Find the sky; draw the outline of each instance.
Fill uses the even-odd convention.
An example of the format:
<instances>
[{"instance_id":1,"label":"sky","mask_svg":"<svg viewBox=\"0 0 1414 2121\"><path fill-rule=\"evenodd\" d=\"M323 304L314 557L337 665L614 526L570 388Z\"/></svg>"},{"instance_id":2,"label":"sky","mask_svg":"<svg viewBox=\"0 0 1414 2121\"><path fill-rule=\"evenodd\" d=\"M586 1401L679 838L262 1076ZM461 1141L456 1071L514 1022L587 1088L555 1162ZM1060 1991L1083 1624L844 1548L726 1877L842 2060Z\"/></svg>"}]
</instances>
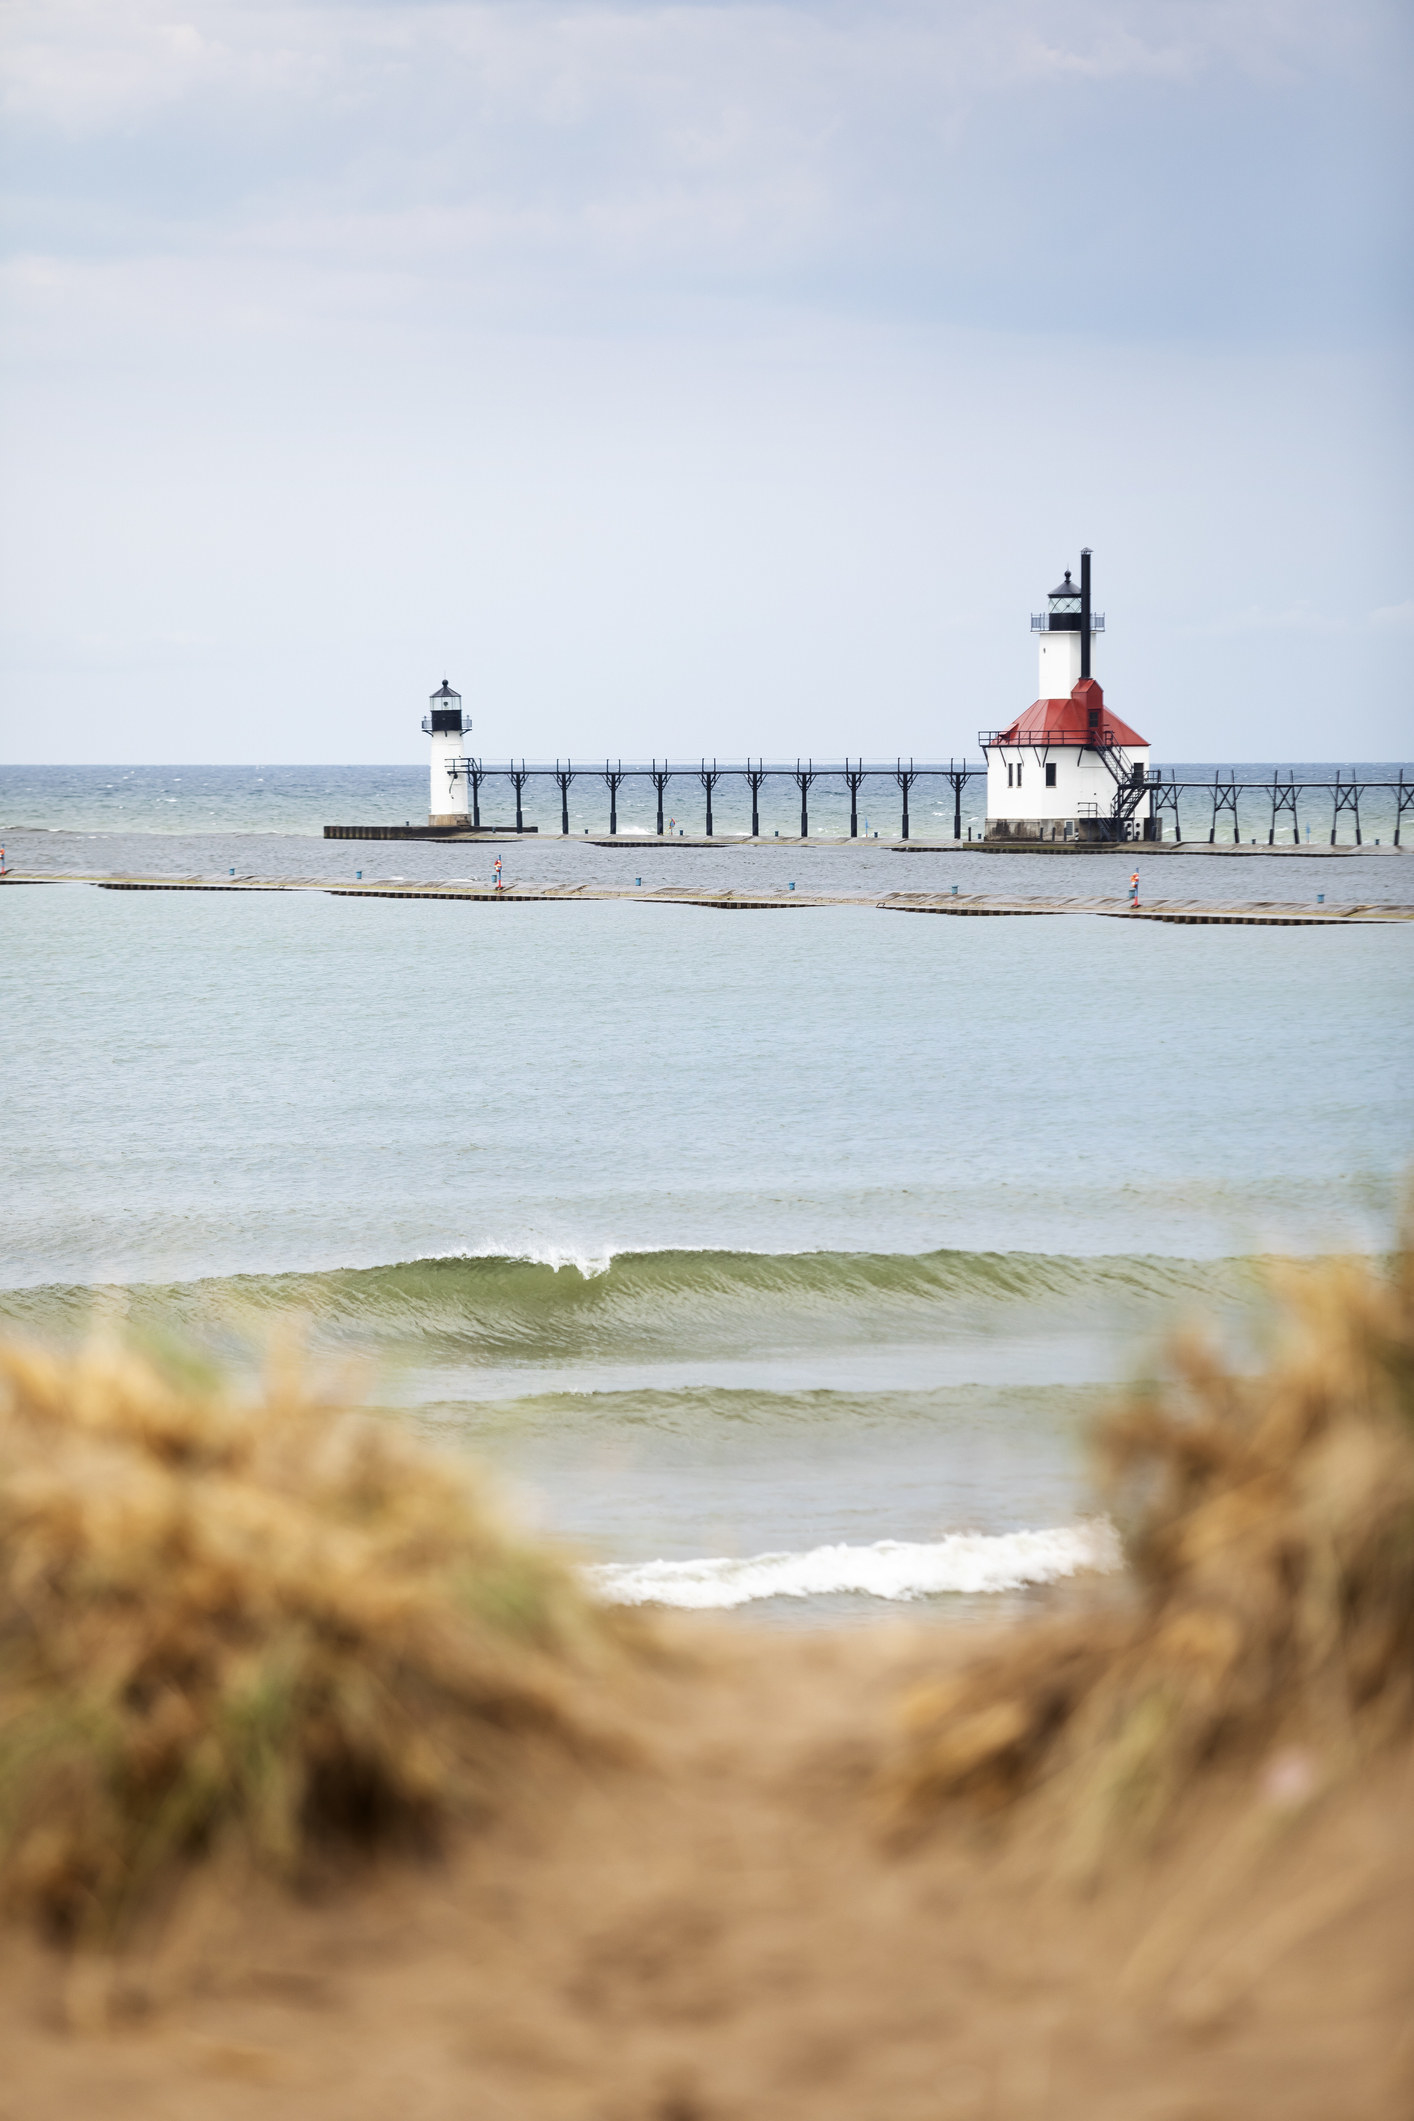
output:
<instances>
[{"instance_id":1,"label":"sky","mask_svg":"<svg viewBox=\"0 0 1414 2121\"><path fill-rule=\"evenodd\" d=\"M462 691L484 756L960 757L1036 694L1031 614L1088 543L1107 628L1095 664L1111 705L1168 760L1370 760L1414 757L1409 264L1411 18L1403 7L1353 0L591 0L11 0L3 33L4 253L0 269L0 757L16 761L419 761L421 715L444 674Z\"/></svg>"}]
</instances>

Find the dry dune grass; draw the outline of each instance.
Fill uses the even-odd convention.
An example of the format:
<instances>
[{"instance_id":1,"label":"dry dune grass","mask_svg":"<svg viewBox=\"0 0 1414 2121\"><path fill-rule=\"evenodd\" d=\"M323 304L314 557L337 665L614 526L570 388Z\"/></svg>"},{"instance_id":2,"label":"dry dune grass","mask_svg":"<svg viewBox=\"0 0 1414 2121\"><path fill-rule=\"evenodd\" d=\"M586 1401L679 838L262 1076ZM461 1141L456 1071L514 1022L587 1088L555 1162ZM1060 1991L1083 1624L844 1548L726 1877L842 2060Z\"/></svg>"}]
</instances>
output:
<instances>
[{"instance_id":1,"label":"dry dune grass","mask_svg":"<svg viewBox=\"0 0 1414 2121\"><path fill-rule=\"evenodd\" d=\"M1136 1596L1130 1603L1024 1628L949 1680L917 1689L907 1704L906 1737L885 1778L893 1819L907 1832L955 1800L1001 1812L1024 1800L1065 1867L1090 1876L1113 1848L1153 1838L1211 1765L1261 1755L1293 1801L1346 1770L1374 1742L1408 1725L1414 1701L1414 1256L1407 1241L1386 1273L1356 1260L1287 1272L1277 1287L1278 1325L1267 1367L1255 1377L1235 1373L1197 1333L1175 1343L1168 1380L1133 1392L1100 1427L1100 1468L1123 1533Z\"/></svg>"},{"instance_id":2,"label":"dry dune grass","mask_svg":"<svg viewBox=\"0 0 1414 2121\"><path fill-rule=\"evenodd\" d=\"M321 1401L292 1366L274 1368L254 1404L118 1346L97 1346L70 1358L15 1345L0 1350L0 1894L60 1935L111 1932L190 1856L221 1844L290 1879L353 1847L429 1842L448 1821L483 1808L536 1732L553 1743L595 1743L584 1681L605 1657L612 1624L583 1598L565 1567L507 1532L462 1470Z\"/></svg>"}]
</instances>

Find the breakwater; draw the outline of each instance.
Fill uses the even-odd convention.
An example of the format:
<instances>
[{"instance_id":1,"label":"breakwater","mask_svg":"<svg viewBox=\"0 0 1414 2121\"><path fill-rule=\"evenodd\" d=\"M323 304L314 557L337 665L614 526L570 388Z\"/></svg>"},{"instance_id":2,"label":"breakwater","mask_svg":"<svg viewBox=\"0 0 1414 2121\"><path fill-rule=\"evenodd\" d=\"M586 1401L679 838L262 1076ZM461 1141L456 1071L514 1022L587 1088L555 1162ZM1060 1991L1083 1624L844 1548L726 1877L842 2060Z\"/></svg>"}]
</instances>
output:
<instances>
[{"instance_id":1,"label":"breakwater","mask_svg":"<svg viewBox=\"0 0 1414 2121\"><path fill-rule=\"evenodd\" d=\"M776 890L733 887L578 884L493 884L390 880L338 881L247 876L222 880L178 877L53 874L10 872L0 884L79 883L107 891L187 893L316 893L332 897L431 900L467 904L496 904L609 901L696 906L725 911L759 911L848 906L953 917L1022 917L1078 915L1187 924L1285 926L1339 926L1414 921L1414 906L1358 901L1336 905L1268 901L1146 900L1076 894L1039 897L968 892L852 892L798 891L792 882Z\"/></svg>"}]
</instances>

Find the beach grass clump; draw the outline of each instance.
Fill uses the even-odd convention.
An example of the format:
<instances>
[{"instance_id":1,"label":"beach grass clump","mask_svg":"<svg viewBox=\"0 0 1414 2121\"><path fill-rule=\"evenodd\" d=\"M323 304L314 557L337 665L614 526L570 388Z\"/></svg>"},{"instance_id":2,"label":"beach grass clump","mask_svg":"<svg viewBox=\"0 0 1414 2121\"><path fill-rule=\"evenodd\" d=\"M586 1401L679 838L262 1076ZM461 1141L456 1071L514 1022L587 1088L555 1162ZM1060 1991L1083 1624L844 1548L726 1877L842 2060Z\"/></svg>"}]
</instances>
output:
<instances>
[{"instance_id":1,"label":"beach grass clump","mask_svg":"<svg viewBox=\"0 0 1414 2121\"><path fill-rule=\"evenodd\" d=\"M1044 1812L1066 1861L1087 1872L1118 1844L1151 1839L1210 1770L1227 1760L1286 1760L1291 1786L1319 1786L1414 1719L1414 1254L1407 1243L1386 1269L1352 1259L1286 1270L1274 1287L1273 1331L1265 1368L1251 1375L1233 1367L1200 1332L1177 1338L1163 1379L1131 1390L1098 1427L1101 1476L1124 1541L1133 1597L1021 1628L949 1679L919 1688L907 1704L905 1741L887 1771L887 1798L900 1825L916 1826L958 1800L998 1813L1025 1802Z\"/></svg>"},{"instance_id":2,"label":"beach grass clump","mask_svg":"<svg viewBox=\"0 0 1414 2121\"><path fill-rule=\"evenodd\" d=\"M350 1414L321 1397L294 1366L275 1366L254 1398L125 1347L97 1344L70 1356L19 1345L0 1346L0 1900L60 1935L81 1936L119 1926L195 1858L221 1846L292 1882L309 1880L354 1851L432 1845L451 1821L483 1813L534 1745L590 1747L599 1741L585 1704L612 1627L555 1557L506 1529L466 1468L418 1447L389 1423Z\"/></svg>"}]
</instances>

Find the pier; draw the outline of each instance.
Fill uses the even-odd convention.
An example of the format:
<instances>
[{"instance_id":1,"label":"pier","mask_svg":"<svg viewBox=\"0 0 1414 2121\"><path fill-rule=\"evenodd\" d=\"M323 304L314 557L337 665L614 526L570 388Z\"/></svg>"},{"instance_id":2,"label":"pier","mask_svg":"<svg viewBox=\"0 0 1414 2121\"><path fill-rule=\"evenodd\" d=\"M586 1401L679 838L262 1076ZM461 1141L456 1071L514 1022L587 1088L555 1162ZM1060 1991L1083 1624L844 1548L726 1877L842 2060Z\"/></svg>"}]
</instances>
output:
<instances>
[{"instance_id":1,"label":"pier","mask_svg":"<svg viewBox=\"0 0 1414 2121\"><path fill-rule=\"evenodd\" d=\"M247 877L212 880L203 878L85 875L11 871L0 878L0 886L81 884L107 891L186 893L317 893L333 897L485 905L611 901L661 905L684 905L723 911L771 911L844 906L949 917L1008 917L1085 916L1165 923L1241 926L1323 927L1414 923L1414 906L1358 902L1332 906L1263 901L1216 903L1190 899L1154 900L1135 906L1125 898L1077 895L1019 896L961 891L863 893L757 889L588 884L456 884Z\"/></svg>"},{"instance_id":2,"label":"pier","mask_svg":"<svg viewBox=\"0 0 1414 2121\"><path fill-rule=\"evenodd\" d=\"M1364 777L1342 768L1332 777L1296 777L1294 768L1261 781L1239 779L1234 768L1197 780L1157 768L1125 784L1125 814L1084 820L1084 837L1041 841L963 837L963 803L970 783L987 781L986 763L905 759L782 762L701 760L693 764L608 761L590 766L509 760L505 766L463 756L454 762L470 788L466 824L326 824L326 839L451 840L540 832L525 819L526 791L535 781L551 781L558 796L560 836L571 837L570 790L579 781L602 785L607 815L603 836L619 840L619 791L632 781L651 784L655 800L654 832L630 837L683 845L755 842L783 846L811 839L811 791L821 782L841 783L850 806L847 839L860 837L861 797L875 802L881 789L897 803L898 829L886 837L912 844L916 794L951 798L953 842L993 851L1097 852L1122 844L1147 852L1163 847L1262 845L1306 853L1343 844L1364 847L1371 800L1380 796L1392 818L1392 844L1399 848L1406 815L1414 808L1414 778ZM792 784L792 813L798 802L799 834L761 837L761 791L780 780ZM702 833L668 835L665 820L674 783L701 791ZM717 831L715 815L723 785L737 783L750 806L750 831L728 836ZM514 819L484 819L483 796L495 781L508 785ZM1180 803L1209 813L1207 834L1184 838ZM1142 838L1135 813L1143 798L1159 831L1168 819L1172 838ZM1303 816L1308 830L1316 823L1320 839L1301 841Z\"/></svg>"}]
</instances>

